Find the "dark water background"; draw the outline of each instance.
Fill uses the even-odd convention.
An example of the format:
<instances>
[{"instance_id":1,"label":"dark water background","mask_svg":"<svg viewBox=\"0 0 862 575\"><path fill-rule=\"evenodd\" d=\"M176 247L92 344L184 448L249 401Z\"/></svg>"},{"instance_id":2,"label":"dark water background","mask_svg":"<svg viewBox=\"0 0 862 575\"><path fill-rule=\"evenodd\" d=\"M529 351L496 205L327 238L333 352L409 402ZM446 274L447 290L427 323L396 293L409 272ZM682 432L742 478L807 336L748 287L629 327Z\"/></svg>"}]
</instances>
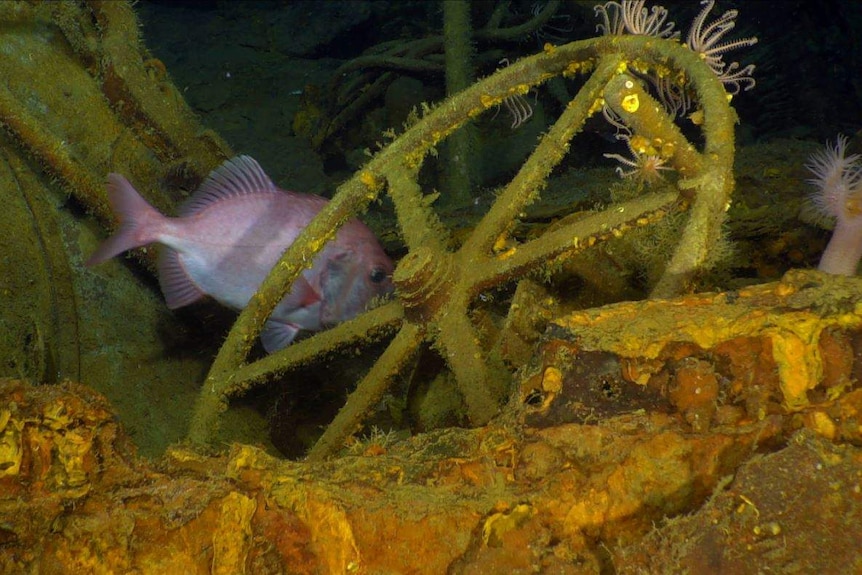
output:
<instances>
[{"instance_id":1,"label":"dark water background","mask_svg":"<svg viewBox=\"0 0 862 575\"><path fill-rule=\"evenodd\" d=\"M294 135L291 125L303 92L310 84L325 90L337 66L382 42L400 39L406 41L442 33L442 2L428 0L396 2L379 0L221 1L217 0L149 1L136 4L147 45L164 63L194 109L239 151L256 156L277 179L290 178L306 191L324 192L351 172L356 162L340 162L313 154L303 139ZM862 2L850 0L718 1L709 20L730 9L738 9L737 26L725 39L758 36L759 44L728 53L725 60L756 64L756 87L733 99L741 120L738 138L742 145L782 138L810 139L821 143L839 133L854 135L862 125ZM539 51L544 40L558 43L595 36L596 19L591 8L592 2L564 2L556 17L540 34L497 45L510 61ZM699 1L663 2L684 35L700 7ZM422 84L421 95L442 97L443 79L438 75L409 73ZM535 4L527 1L513 1L505 25L513 25L528 19ZM481 26L497 3L492 1L473 2L473 26ZM476 45L479 53L492 47ZM494 70L479 69L479 77Z\"/></svg>"}]
</instances>

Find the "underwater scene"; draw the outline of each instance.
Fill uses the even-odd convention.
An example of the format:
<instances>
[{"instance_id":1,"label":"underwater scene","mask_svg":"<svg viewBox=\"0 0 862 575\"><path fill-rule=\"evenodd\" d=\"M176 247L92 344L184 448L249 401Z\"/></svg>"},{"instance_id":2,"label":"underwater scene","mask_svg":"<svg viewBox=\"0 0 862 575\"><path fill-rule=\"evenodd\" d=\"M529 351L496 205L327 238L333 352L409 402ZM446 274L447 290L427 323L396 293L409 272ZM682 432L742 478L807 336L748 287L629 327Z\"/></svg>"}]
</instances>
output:
<instances>
[{"instance_id":1,"label":"underwater scene","mask_svg":"<svg viewBox=\"0 0 862 575\"><path fill-rule=\"evenodd\" d=\"M862 2L851 0L544 0L0 0L0 197L0 545L0 573L713 574L862 572L862 81Z\"/></svg>"}]
</instances>

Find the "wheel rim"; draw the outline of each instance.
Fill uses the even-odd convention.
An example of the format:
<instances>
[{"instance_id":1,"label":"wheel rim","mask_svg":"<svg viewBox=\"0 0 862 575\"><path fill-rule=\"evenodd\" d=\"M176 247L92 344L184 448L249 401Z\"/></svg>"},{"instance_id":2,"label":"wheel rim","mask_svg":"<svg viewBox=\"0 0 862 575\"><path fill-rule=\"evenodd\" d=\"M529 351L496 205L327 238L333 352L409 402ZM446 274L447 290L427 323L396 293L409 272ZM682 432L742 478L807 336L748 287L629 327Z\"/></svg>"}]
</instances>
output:
<instances>
[{"instance_id":1,"label":"wheel rim","mask_svg":"<svg viewBox=\"0 0 862 575\"><path fill-rule=\"evenodd\" d=\"M282 372L353 342L377 340L397 330L396 335L309 455L311 459L323 459L340 449L346 437L353 434L393 379L425 343L437 348L454 374L472 424L481 425L494 415L499 398L489 392L489 373L497 373L496 366L488 364L468 312L473 299L484 290L513 281L555 259L578 252L636 226L648 225L693 198L693 217L670 264L665 292L678 288L705 257L701 250L689 256L686 246L706 244L719 225L732 188L733 115L720 82L696 54L674 42L650 37L603 37L558 47L518 62L449 99L378 154L353 178L347 182L288 250L237 321L211 370L199 400L188 438L195 443L208 443L229 397ZM590 77L460 248L452 253L445 248L447 232L427 203L417 181L418 171L427 152L468 120L513 94L524 93L555 75L573 73L591 69ZM408 253L399 263L394 274L398 300L251 364L244 363L261 325L300 272L345 221L360 212L385 189L393 202ZM684 177L680 186L693 188L685 198L674 192L648 194L604 212L597 213L496 255L492 246L505 235L524 208L536 198L548 175L566 154L570 140L605 101L634 132L650 137L679 138L671 162ZM685 72L704 111L704 153L697 152L662 111L654 118L645 113L662 107L625 74L626 64L636 59L641 65L668 66ZM621 105L624 98L634 93L641 99L641 113Z\"/></svg>"}]
</instances>

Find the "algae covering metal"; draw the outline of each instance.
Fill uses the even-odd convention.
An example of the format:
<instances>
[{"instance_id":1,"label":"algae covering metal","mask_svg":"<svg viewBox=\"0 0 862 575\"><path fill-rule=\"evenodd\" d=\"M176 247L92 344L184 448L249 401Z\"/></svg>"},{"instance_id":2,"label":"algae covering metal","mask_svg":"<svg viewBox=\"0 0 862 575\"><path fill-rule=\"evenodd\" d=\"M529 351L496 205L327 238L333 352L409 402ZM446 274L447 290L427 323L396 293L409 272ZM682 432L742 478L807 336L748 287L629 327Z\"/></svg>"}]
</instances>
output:
<instances>
[{"instance_id":1,"label":"algae covering metal","mask_svg":"<svg viewBox=\"0 0 862 575\"><path fill-rule=\"evenodd\" d=\"M492 417L502 396L494 384L500 360L488 362L469 314L471 302L483 289L508 281L690 203L692 217L657 294L679 291L699 269L721 222L732 188L732 114L721 87L696 55L671 42L650 38L609 38L573 43L518 62L433 110L367 165L306 231L239 321L203 388L193 439L212 442L218 413L231 395L286 369L340 348L398 332L315 454L319 460L347 445L347 455L330 461L285 462L245 444L217 457L174 446L157 465L138 458L125 425L156 426L163 415L152 386L197 381L203 365L165 354L158 326L180 329L153 292L139 286L117 266L111 282L78 277L80 259L97 241L71 224L64 193L107 222L101 179L113 169L147 183L154 204L169 208L180 182L193 183L230 153L226 146L195 123L160 66L138 43L136 24L128 3L0 3L1 120L5 129L0 181L11 198L3 221L19 241L4 244L4 326L10 379L0 379L0 572L281 573L674 572L761 572L769 568L810 572L844 572L858 561L859 525L862 424L860 279L794 271L779 282L728 292L608 306L554 317L555 328L540 342L538 360L523 373L520 393L491 424L474 429L442 429L398 442L383 433L359 441L348 436L417 347L432 341L450 363L476 424ZM470 117L559 73L593 75L471 236L455 251L420 191L415 177L425 153ZM394 199L409 252L398 269L399 299L260 362L244 364L258 326L304 264L340 224L385 190ZM684 176L682 193L653 194L556 228L538 240L518 244L509 237L510 225L537 193L587 116L599 110L605 101L641 136L673 143L670 159ZM704 112L705 148L700 152L685 141L626 72L629 66L681 70L692 80ZM19 375L51 381L75 375L92 384L113 380L112 403L148 401L147 417L118 418L104 396L76 382L33 386ZM92 321L109 300L128 306L119 325ZM138 380L111 370L128 361L148 375ZM170 397L173 408L195 390L187 387ZM515 323L530 319L522 308Z\"/></svg>"},{"instance_id":2,"label":"algae covering metal","mask_svg":"<svg viewBox=\"0 0 862 575\"><path fill-rule=\"evenodd\" d=\"M538 355L522 383L521 398L530 405L527 423L538 426L587 421L637 409L681 413L694 430L705 433L715 426L733 422L760 421L775 413L798 413L804 424L827 438L858 443L862 437L858 413L837 400L849 392L855 404L861 373L859 359L862 348L862 279L792 269L780 282L751 286L737 291L693 295L670 301L649 301L610 305L555 318Z\"/></svg>"},{"instance_id":3,"label":"algae covering metal","mask_svg":"<svg viewBox=\"0 0 862 575\"><path fill-rule=\"evenodd\" d=\"M114 225L103 190L106 173L118 170L139 182L150 202L170 211L182 189L193 185L232 152L220 138L200 125L168 78L163 66L140 43L138 23L128 2L0 2L0 127L0 194L3 200L0 234L0 375L51 383L67 378L86 382L109 396L146 453L157 454L181 435L205 361L193 353L165 354L165 334L172 334L174 343L185 341L186 327L164 308L160 295L122 264L113 264L95 273L83 269L82 258L92 251L104 231L82 216L82 209L98 218L107 227ZM151 267L153 251L137 253L144 265ZM174 410L159 409L159 401L171 401Z\"/></svg>"},{"instance_id":4,"label":"algae covering metal","mask_svg":"<svg viewBox=\"0 0 862 575\"><path fill-rule=\"evenodd\" d=\"M228 399L267 379L339 349L396 334L313 451L311 457L322 458L339 451L392 382L425 344L436 349L453 373L471 423L478 426L492 419L507 394L509 374L497 351L482 346L480 331L470 318L473 300L486 290L511 282L636 227L646 226L690 204L692 215L654 295L671 295L684 289L707 260L710 248L716 241L733 186L733 114L721 83L697 54L673 41L653 37L609 36L555 47L547 44L542 53L519 61L436 106L377 155L346 184L291 247L236 322L202 386L188 436L195 444L207 444L215 438ZM0 118L17 153L27 156L26 168L43 171L90 212L111 225L101 179L110 171L123 172L147 191L150 202L168 212L183 187L190 187L231 152L219 138L196 123L162 65L142 48L133 12L127 2L94 2L2 3L4 87L0 90ZM245 364L262 323L302 270L343 223L385 192L394 202L400 231L409 251L395 271L398 300L256 363ZM441 142L474 117L559 75L587 77L586 82L471 234L456 251L449 248L449 236L416 181L424 158ZM678 192L654 192L561 226L539 238L520 244L509 236L523 209L538 198L547 178L587 119L607 105L637 136L658 147L682 177ZM702 116L703 150L687 141L674 123L629 71L673 76L691 86ZM52 331L37 324L15 327L15 338L29 331L36 350L45 346L44 337L72 338L56 327L76 324L54 318ZM60 358L74 367L74 349ZM149 264L153 252L142 249L139 255ZM36 359L39 366L56 360ZM43 277L46 285L62 284Z\"/></svg>"},{"instance_id":5,"label":"algae covering metal","mask_svg":"<svg viewBox=\"0 0 862 575\"><path fill-rule=\"evenodd\" d=\"M40 177L28 169L23 159L8 147L9 141L2 137L3 150L0 154L0 189L4 190L3 199L2 235L0 239L0 251L2 255L2 278L0 282L0 295L3 311L0 315L0 358L0 375L10 377L31 377L35 381L54 383L60 378L80 379L82 375L80 342L79 309L74 282L75 276L62 240L61 222L56 214L58 200L47 195Z\"/></svg>"},{"instance_id":6,"label":"algae covering metal","mask_svg":"<svg viewBox=\"0 0 862 575\"><path fill-rule=\"evenodd\" d=\"M505 396L508 373L495 350L483 349L479 331L470 318L471 305L483 290L514 281L636 227L646 226L691 202L691 215L665 272L652 293L657 297L669 297L684 290L706 263L718 239L733 187L734 115L721 82L697 54L674 41L647 36L610 36L558 46L546 45L543 52L513 64L439 104L376 155L355 176L340 187L335 196L289 248L237 320L206 378L188 437L195 444L208 444L229 398L277 374L338 349L397 330L391 342L310 453L312 459L323 459L337 452L425 343L437 350L454 375L471 423L479 426L493 418ZM520 95L556 76L588 74L588 79L459 249L450 251L448 235L417 183L421 163L434 147L473 118L511 96ZM400 261L393 277L399 300L252 364L246 364L251 347L266 319L300 273L346 220L359 212L385 191L394 202L400 231L410 252ZM553 168L563 159L572 138L581 131L586 120L607 105L633 132L664 151L668 161L681 175L680 192L654 192L562 226L539 238L521 244L509 238L512 227L525 207L536 200ZM703 151L688 141L666 112L627 71L631 66L641 73L676 74L691 84L702 112Z\"/></svg>"}]
</instances>

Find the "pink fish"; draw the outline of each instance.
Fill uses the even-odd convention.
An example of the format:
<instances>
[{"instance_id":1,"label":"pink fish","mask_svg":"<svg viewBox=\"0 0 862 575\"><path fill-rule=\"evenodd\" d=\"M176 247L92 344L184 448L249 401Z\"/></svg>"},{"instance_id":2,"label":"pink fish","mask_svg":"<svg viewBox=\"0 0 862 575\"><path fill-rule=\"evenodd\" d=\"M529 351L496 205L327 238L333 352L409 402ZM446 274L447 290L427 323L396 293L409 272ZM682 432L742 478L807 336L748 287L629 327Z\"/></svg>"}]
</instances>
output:
<instances>
[{"instance_id":1,"label":"pink fish","mask_svg":"<svg viewBox=\"0 0 862 575\"><path fill-rule=\"evenodd\" d=\"M226 162L211 173L175 218L166 217L144 200L124 176L114 173L109 174L107 188L109 201L121 224L119 230L99 247L86 263L89 267L103 262L127 250L153 243L163 244L158 264L159 282L169 308L175 309L209 296L235 311L244 308L283 252L327 202L325 198L282 190L275 186L256 161L248 156L239 156ZM265 350L272 352L290 344L300 330L317 331L353 317L365 310L371 299L391 294L393 264L370 229L357 219L351 219L341 227L336 235L316 257L312 267L303 271L265 325L261 338Z\"/></svg>"}]
</instances>

